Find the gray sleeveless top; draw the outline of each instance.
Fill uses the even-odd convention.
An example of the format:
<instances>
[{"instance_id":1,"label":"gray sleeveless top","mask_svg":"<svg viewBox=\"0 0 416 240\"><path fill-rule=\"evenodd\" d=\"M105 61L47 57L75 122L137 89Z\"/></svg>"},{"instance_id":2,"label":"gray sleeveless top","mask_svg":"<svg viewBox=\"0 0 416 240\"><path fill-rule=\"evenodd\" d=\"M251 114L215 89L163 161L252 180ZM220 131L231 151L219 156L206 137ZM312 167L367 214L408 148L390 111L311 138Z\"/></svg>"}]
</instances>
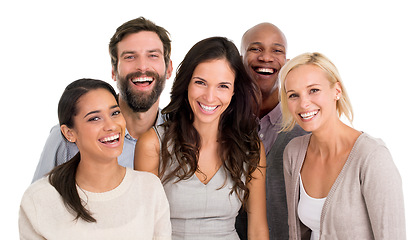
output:
<instances>
[{"instance_id":1,"label":"gray sleeveless top","mask_svg":"<svg viewBox=\"0 0 416 240\"><path fill-rule=\"evenodd\" d=\"M175 182L179 179L175 177L163 184L170 206L170 214L172 226L172 240L184 239L195 240L215 240L219 239L236 240L240 240L235 229L235 219L241 206L241 204L235 192L230 195L233 184L231 177L222 165L220 168L207 184L202 183L195 174L191 178ZM155 128L160 144L165 132L162 126ZM171 169L174 169L177 163L176 159L172 159L172 165Z\"/></svg>"}]
</instances>

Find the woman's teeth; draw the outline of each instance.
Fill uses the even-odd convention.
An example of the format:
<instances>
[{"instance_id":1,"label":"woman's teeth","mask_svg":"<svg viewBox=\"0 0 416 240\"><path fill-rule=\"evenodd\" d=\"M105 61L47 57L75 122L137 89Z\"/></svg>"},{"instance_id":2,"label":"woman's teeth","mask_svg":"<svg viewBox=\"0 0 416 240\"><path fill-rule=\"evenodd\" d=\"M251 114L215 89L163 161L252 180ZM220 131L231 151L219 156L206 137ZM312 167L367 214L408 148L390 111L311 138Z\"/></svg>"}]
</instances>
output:
<instances>
[{"instance_id":1,"label":"woman's teeth","mask_svg":"<svg viewBox=\"0 0 416 240\"><path fill-rule=\"evenodd\" d=\"M103 143L113 142L114 141L118 141L118 140L120 136L121 135L117 134L115 135L98 140Z\"/></svg>"},{"instance_id":2,"label":"woman's teeth","mask_svg":"<svg viewBox=\"0 0 416 240\"><path fill-rule=\"evenodd\" d=\"M305 113L300 113L300 115L302 118L307 120L310 119L315 116L318 112L318 110L314 111Z\"/></svg>"},{"instance_id":3,"label":"woman's teeth","mask_svg":"<svg viewBox=\"0 0 416 240\"><path fill-rule=\"evenodd\" d=\"M218 106L211 106L213 107L205 105L204 106L201 102L199 105L201 106L203 110L207 111L211 111L215 110Z\"/></svg>"}]
</instances>

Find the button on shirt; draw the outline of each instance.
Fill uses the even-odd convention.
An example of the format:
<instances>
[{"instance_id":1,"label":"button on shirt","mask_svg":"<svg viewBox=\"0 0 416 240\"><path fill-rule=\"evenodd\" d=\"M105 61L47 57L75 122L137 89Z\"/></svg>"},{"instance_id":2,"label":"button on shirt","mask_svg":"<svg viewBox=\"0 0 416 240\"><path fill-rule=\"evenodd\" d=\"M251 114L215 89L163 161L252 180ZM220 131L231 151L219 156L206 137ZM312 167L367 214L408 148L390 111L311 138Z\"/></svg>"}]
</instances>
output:
<instances>
[{"instance_id":1,"label":"button on shirt","mask_svg":"<svg viewBox=\"0 0 416 240\"><path fill-rule=\"evenodd\" d=\"M275 108L262 118L261 118L259 126L259 130L258 132L260 140L262 141L265 148L266 155L268 154L276 139L278 135L278 131L280 130L281 126L281 121L282 115L280 107L280 101L279 103Z\"/></svg>"}]
</instances>

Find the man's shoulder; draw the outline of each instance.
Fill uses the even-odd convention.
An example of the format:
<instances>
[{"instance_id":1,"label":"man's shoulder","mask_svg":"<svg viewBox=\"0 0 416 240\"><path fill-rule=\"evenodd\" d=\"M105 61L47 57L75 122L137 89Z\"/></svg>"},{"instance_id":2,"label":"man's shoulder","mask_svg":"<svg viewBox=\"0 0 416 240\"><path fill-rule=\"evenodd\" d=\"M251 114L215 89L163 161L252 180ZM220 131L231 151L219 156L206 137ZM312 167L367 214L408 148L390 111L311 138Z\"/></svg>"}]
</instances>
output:
<instances>
[{"instance_id":1,"label":"man's shoulder","mask_svg":"<svg viewBox=\"0 0 416 240\"><path fill-rule=\"evenodd\" d=\"M289 131L285 132L280 132L277 138L276 142L279 141L286 146L292 139L301 136L303 136L309 133L301 128L299 125L295 125L293 129Z\"/></svg>"},{"instance_id":2,"label":"man's shoulder","mask_svg":"<svg viewBox=\"0 0 416 240\"><path fill-rule=\"evenodd\" d=\"M79 151L75 143L71 143L66 140L61 133L60 127L59 123L51 128L50 133L46 141L41 154L32 182L41 178L51 171L54 167L63 163L67 161L75 155Z\"/></svg>"},{"instance_id":3,"label":"man's shoulder","mask_svg":"<svg viewBox=\"0 0 416 240\"><path fill-rule=\"evenodd\" d=\"M277 137L268 155L273 155L277 154L281 155L286 147L292 139L302 136L304 136L308 134L308 132L304 131L300 126L296 125L295 126L291 131L284 132L280 132Z\"/></svg>"},{"instance_id":4,"label":"man's shoulder","mask_svg":"<svg viewBox=\"0 0 416 240\"><path fill-rule=\"evenodd\" d=\"M78 151L78 149L75 143L68 142L64 137L61 132L60 125L58 124L56 125L55 125L51 128L50 133L47 140L45 144L45 149L43 149L49 151L50 153L53 149L55 152L63 151L66 153L64 154L70 153L71 155L75 155Z\"/></svg>"},{"instance_id":5,"label":"man's shoulder","mask_svg":"<svg viewBox=\"0 0 416 240\"><path fill-rule=\"evenodd\" d=\"M53 136L53 137L58 136L62 139L63 138L61 134L61 132L60 125L58 124L54 125L50 130L50 137Z\"/></svg>"},{"instance_id":6,"label":"man's shoulder","mask_svg":"<svg viewBox=\"0 0 416 240\"><path fill-rule=\"evenodd\" d=\"M304 130L298 125L296 124L292 130L287 132L286 133L286 137L290 139L290 140L296 137L305 135L309 133L310 132L308 132Z\"/></svg>"}]
</instances>

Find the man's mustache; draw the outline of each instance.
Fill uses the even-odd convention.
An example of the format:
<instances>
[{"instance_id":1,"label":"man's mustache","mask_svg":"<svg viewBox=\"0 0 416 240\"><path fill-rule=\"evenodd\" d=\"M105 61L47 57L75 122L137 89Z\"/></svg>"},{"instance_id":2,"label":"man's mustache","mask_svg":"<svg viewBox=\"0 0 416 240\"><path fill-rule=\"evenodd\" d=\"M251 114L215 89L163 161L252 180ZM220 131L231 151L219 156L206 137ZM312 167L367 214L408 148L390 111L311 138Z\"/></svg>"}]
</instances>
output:
<instances>
[{"instance_id":1,"label":"man's mustache","mask_svg":"<svg viewBox=\"0 0 416 240\"><path fill-rule=\"evenodd\" d=\"M126 79L130 80L136 78L138 78L144 76L153 77L155 79L159 79L159 74L155 72L151 71L146 71L144 72L138 71L136 72L130 73L126 75Z\"/></svg>"}]
</instances>

